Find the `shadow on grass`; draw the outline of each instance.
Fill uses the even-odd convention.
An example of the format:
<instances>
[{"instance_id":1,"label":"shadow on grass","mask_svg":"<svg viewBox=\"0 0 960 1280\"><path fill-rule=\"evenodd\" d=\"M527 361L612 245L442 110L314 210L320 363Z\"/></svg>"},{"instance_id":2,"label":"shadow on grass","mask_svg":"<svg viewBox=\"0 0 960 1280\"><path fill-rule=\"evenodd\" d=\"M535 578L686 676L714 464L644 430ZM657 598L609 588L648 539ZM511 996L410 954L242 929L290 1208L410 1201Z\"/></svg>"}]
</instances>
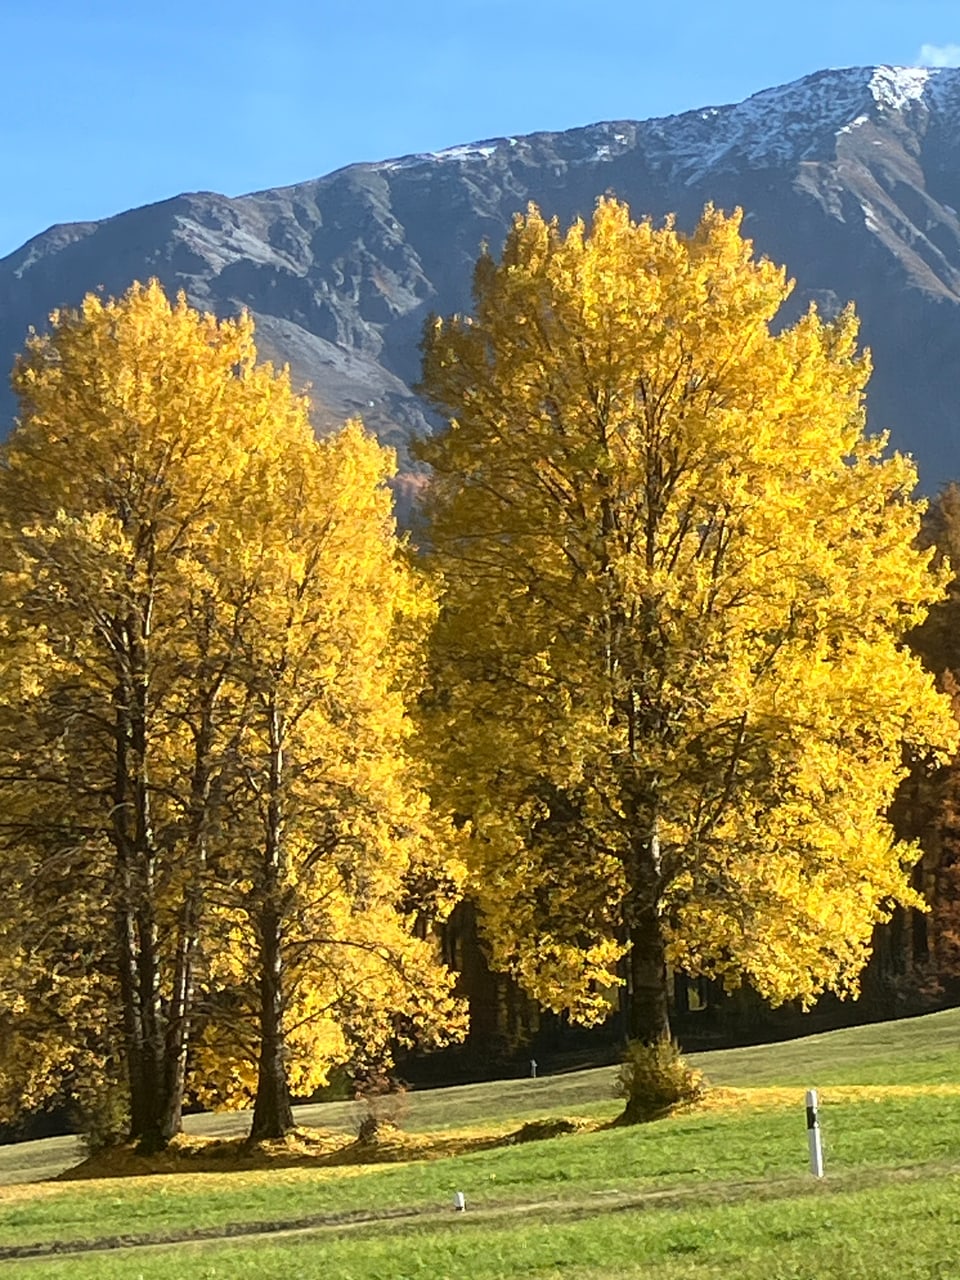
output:
<instances>
[{"instance_id":1,"label":"shadow on grass","mask_svg":"<svg viewBox=\"0 0 960 1280\"><path fill-rule=\"evenodd\" d=\"M343 1134L298 1127L282 1139L251 1143L248 1138L210 1139L179 1134L164 1151L153 1155L141 1155L131 1143L105 1149L58 1175L57 1181L66 1181L207 1172L214 1173L295 1167L317 1168L384 1164L432 1160L552 1138L607 1126L576 1120L554 1118L525 1122L519 1129L505 1133L469 1133L409 1134L392 1125L381 1125L374 1138L348 1140Z\"/></svg>"}]
</instances>

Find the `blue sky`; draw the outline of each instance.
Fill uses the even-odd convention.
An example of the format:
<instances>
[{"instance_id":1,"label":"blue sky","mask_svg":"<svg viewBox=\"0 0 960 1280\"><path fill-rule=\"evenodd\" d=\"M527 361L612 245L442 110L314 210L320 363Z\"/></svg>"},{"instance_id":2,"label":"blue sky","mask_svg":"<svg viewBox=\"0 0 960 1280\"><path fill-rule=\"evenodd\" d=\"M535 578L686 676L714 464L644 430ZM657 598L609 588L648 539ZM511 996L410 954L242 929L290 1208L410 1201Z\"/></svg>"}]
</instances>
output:
<instances>
[{"instance_id":1,"label":"blue sky","mask_svg":"<svg viewBox=\"0 0 960 1280\"><path fill-rule=\"evenodd\" d=\"M825 67L882 64L960 65L960 4L955 0L806 0L781 6L774 0L605 0L447 0L258 0L157 0L7 0L0 10L0 119L3 123L0 257L55 222L96 219L188 190L209 189L232 195L316 177L356 160L373 160L501 135L568 128L600 120L657 116L732 101Z\"/></svg>"}]
</instances>

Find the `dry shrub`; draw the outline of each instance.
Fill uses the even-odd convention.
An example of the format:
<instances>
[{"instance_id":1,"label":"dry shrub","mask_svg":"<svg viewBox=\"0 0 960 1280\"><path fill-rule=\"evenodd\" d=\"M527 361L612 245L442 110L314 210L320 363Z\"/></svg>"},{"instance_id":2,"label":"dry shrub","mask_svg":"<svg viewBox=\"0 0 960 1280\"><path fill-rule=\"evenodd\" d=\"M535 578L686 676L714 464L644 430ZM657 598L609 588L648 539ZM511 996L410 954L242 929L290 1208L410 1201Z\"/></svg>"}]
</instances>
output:
<instances>
[{"instance_id":1,"label":"dry shrub","mask_svg":"<svg viewBox=\"0 0 960 1280\"><path fill-rule=\"evenodd\" d=\"M699 1101L706 1094L706 1083L702 1072L688 1065L673 1040L662 1040L652 1044L633 1041L627 1047L617 1082L617 1095L627 1101L619 1122L626 1124L640 1123L662 1116L678 1105Z\"/></svg>"},{"instance_id":2,"label":"dry shrub","mask_svg":"<svg viewBox=\"0 0 960 1280\"><path fill-rule=\"evenodd\" d=\"M579 1121L564 1118L550 1118L542 1120L536 1120L527 1122L508 1139L509 1142L519 1144L528 1142L539 1141L578 1132L583 1126Z\"/></svg>"},{"instance_id":3,"label":"dry shrub","mask_svg":"<svg viewBox=\"0 0 960 1280\"><path fill-rule=\"evenodd\" d=\"M398 1130L406 1110L407 1086L382 1071L372 1071L356 1086L357 1116L356 1122L358 1142L366 1144L375 1144L387 1133Z\"/></svg>"}]
</instances>

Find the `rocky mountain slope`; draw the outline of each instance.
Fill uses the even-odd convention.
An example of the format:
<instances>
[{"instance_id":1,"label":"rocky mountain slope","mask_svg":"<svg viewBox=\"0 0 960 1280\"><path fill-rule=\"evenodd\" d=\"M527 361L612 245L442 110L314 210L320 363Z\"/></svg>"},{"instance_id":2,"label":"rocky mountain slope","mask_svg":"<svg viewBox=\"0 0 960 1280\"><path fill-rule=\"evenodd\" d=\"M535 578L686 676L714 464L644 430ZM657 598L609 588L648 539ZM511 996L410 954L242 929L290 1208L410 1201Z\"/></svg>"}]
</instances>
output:
<instances>
[{"instance_id":1,"label":"rocky mountain slope","mask_svg":"<svg viewBox=\"0 0 960 1280\"><path fill-rule=\"evenodd\" d=\"M497 252L512 214L533 200L548 214L589 216L597 196L608 191L629 202L635 215L677 213L681 226L692 226L706 200L725 208L741 205L758 250L787 265L798 286L788 306L791 317L814 299L829 314L853 298L877 366L870 390L871 427L890 429L894 444L915 452L927 491L960 471L960 70L864 68L822 72L731 105L656 120L607 122L565 132L496 139L430 154L351 166L313 181L233 199L211 193L188 194L99 222L53 227L0 262L0 365L9 367L29 325L41 326L52 307L77 303L90 288L119 294L134 280L157 276L169 290L184 289L193 304L225 314L247 306L256 316L261 351L290 362L297 380L312 384L318 430L358 412L384 438L402 448L410 431L425 428L424 408L410 388L419 373L418 343L424 317L468 307L471 269L483 241ZM9 395L0 401L0 425L10 421L15 408Z\"/></svg>"}]
</instances>

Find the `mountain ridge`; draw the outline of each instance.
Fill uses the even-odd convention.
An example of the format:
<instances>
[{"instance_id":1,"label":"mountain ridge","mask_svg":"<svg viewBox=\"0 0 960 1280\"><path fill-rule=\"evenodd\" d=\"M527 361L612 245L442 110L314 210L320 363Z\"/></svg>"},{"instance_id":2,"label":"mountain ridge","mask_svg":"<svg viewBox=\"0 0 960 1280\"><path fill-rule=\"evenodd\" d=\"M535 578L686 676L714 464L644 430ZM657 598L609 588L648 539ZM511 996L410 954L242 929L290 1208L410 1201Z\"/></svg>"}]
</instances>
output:
<instances>
[{"instance_id":1,"label":"mountain ridge","mask_svg":"<svg viewBox=\"0 0 960 1280\"><path fill-rule=\"evenodd\" d=\"M411 432L430 430L430 413L410 388L419 374L418 342L426 316L468 308L472 267L484 241L497 253L512 216L532 201L563 222L589 215L599 195L610 192L629 202L635 218L676 213L679 226L691 229L705 203L745 209L744 228L759 252L785 265L798 286L781 319L788 321L813 300L830 316L852 299L862 318L864 340L874 351L876 371L869 393L871 430L890 428L895 446L915 452L927 490L960 473L960 219L960 69L869 67L820 71L737 102L643 121L603 121L570 130L501 138L342 167L318 178L231 198L214 192L185 193L93 223L57 224L0 260L0 361L9 365L30 324L41 328L50 309L77 304L90 288L121 294L133 280L156 276L170 292L183 288L192 304L225 316L245 306L254 316L263 355L290 363L297 383L311 385L319 431L357 413L402 456ZM0 400L0 419L13 416L12 400Z\"/></svg>"}]
</instances>

